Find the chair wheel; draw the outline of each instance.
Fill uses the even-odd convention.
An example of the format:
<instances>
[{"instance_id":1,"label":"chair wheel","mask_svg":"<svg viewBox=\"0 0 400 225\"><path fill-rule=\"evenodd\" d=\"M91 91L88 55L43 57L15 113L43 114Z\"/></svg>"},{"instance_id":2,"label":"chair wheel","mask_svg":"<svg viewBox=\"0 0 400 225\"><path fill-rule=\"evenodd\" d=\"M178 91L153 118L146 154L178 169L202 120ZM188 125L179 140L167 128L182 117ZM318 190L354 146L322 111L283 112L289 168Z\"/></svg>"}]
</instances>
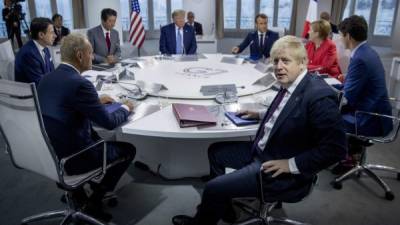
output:
<instances>
[{"instance_id":1,"label":"chair wheel","mask_svg":"<svg viewBox=\"0 0 400 225\"><path fill-rule=\"evenodd\" d=\"M341 190L342 188L342 184L343 183L334 181L330 183L332 184L330 185L332 185L334 189Z\"/></svg>"},{"instance_id":2,"label":"chair wheel","mask_svg":"<svg viewBox=\"0 0 400 225\"><path fill-rule=\"evenodd\" d=\"M116 198L111 198L107 200L107 205L112 208L117 206L118 204L118 199Z\"/></svg>"},{"instance_id":3,"label":"chair wheel","mask_svg":"<svg viewBox=\"0 0 400 225\"><path fill-rule=\"evenodd\" d=\"M386 192L385 194L385 198L388 200L392 201L394 198L395 197L393 193L391 192Z\"/></svg>"}]
</instances>

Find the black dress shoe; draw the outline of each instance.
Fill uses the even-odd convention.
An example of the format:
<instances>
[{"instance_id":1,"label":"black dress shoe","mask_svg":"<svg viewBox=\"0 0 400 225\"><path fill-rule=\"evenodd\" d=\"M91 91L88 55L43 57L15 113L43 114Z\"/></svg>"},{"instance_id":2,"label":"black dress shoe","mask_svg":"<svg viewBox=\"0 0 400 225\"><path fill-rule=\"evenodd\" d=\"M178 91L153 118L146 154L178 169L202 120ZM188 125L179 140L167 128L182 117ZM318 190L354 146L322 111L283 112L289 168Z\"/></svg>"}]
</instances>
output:
<instances>
[{"instance_id":1,"label":"black dress shoe","mask_svg":"<svg viewBox=\"0 0 400 225\"><path fill-rule=\"evenodd\" d=\"M172 218L172 223L175 225L195 225L195 222L193 217L191 217L184 215L177 215Z\"/></svg>"}]
</instances>

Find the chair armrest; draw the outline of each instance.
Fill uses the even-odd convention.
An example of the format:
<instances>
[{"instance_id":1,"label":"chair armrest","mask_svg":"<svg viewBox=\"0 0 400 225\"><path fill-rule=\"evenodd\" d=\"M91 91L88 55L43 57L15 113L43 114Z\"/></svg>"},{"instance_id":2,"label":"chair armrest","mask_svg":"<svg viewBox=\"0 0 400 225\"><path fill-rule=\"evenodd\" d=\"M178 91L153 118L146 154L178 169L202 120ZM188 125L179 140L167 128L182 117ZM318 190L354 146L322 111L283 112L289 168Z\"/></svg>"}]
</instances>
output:
<instances>
[{"instance_id":1,"label":"chair armrest","mask_svg":"<svg viewBox=\"0 0 400 225\"><path fill-rule=\"evenodd\" d=\"M65 172L65 166L67 162L73 158L79 157L82 154L88 151L101 144L103 144L103 157L102 162L103 162L101 167L93 169L93 170L88 172L84 178L74 185L74 186L78 186L94 178L95 177L99 176L103 176L106 172L107 168L107 159L106 154L107 156L107 149L105 140L101 140L83 149L78 152L71 155L67 157L62 158L60 161L60 165L61 177L64 178ZM69 185L64 182L64 179L61 179L64 184L65 185ZM99 175L99 171L101 171L100 173Z\"/></svg>"},{"instance_id":2,"label":"chair armrest","mask_svg":"<svg viewBox=\"0 0 400 225\"><path fill-rule=\"evenodd\" d=\"M399 129L400 122L400 118L395 116L388 115L371 112L363 111L356 111L355 114L355 137L363 139L368 139L374 141L374 142L385 143L393 141L396 137L398 133ZM378 118L389 119L391 120L393 125L392 130L389 134L386 135L381 137L371 137L363 135L358 134L358 127L357 118L361 115L367 115L372 116Z\"/></svg>"}]
</instances>

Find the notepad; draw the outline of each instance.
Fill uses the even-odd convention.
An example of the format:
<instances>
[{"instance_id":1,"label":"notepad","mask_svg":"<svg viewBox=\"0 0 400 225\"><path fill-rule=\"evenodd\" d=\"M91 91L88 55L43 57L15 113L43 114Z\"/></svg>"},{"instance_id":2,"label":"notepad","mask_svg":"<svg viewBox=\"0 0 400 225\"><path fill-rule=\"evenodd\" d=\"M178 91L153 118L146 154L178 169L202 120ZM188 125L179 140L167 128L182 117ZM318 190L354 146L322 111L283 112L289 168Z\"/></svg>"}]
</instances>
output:
<instances>
[{"instance_id":1,"label":"notepad","mask_svg":"<svg viewBox=\"0 0 400 225\"><path fill-rule=\"evenodd\" d=\"M258 120L256 119L244 119L238 116L237 116L235 112L225 112L225 116L231 120L236 126L243 126L257 124L258 122Z\"/></svg>"}]
</instances>

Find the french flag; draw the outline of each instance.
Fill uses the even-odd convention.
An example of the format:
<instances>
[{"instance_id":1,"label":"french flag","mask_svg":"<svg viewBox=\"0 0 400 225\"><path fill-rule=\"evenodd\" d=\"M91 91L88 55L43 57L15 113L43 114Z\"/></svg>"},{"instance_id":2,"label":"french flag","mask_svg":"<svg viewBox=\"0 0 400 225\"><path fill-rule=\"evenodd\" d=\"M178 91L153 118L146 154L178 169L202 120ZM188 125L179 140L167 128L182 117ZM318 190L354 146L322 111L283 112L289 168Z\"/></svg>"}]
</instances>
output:
<instances>
[{"instance_id":1,"label":"french flag","mask_svg":"<svg viewBox=\"0 0 400 225\"><path fill-rule=\"evenodd\" d=\"M315 21L318 19L317 6L318 1L316 0L310 0L308 9L306 19L304 25L304 27L302 37L304 38L308 37L308 33L310 30L310 26L311 22Z\"/></svg>"}]
</instances>

